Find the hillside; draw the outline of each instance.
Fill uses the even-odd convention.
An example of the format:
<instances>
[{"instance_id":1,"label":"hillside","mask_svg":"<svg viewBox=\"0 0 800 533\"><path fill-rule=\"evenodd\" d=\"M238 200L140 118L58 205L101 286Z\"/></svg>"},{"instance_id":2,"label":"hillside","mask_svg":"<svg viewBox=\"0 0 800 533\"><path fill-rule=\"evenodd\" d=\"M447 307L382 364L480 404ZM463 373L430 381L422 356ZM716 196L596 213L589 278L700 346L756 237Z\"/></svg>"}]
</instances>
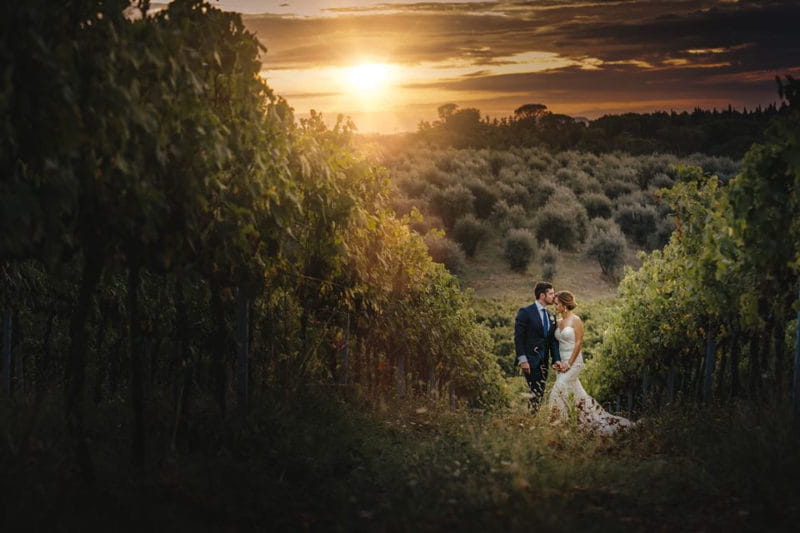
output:
<instances>
[{"instance_id":1,"label":"hillside","mask_svg":"<svg viewBox=\"0 0 800 533\"><path fill-rule=\"evenodd\" d=\"M498 242L484 248L474 259L467 261L460 277L465 287L473 290L476 297L483 299L521 303L532 301L533 283L544 278L541 266L532 263L524 272L516 272L507 267L502 258L502 250ZM615 296L617 284L615 279L603 274L597 262L586 258L580 252L565 252L559 254L556 276L550 280L557 288L570 290L584 301L590 301L607 299ZM639 261L630 253L626 263L634 267Z\"/></svg>"},{"instance_id":2,"label":"hillside","mask_svg":"<svg viewBox=\"0 0 800 533\"><path fill-rule=\"evenodd\" d=\"M661 191L670 189L689 172L698 172L725 182L735 174L739 164L730 159L697 154L683 158L666 154L636 156L620 153L599 155L575 151L553 152L537 148L505 150L443 149L424 147L399 152L394 145L382 145L382 163L387 167L393 194L391 204L398 215L405 216L413 229L424 237L434 260L442 263L480 298L522 302L530 298L534 281L545 278L589 301L614 297L616 285L626 266L638 267L637 251L659 249L666 243L673 228L673 216L660 199Z\"/></svg>"}]
</instances>

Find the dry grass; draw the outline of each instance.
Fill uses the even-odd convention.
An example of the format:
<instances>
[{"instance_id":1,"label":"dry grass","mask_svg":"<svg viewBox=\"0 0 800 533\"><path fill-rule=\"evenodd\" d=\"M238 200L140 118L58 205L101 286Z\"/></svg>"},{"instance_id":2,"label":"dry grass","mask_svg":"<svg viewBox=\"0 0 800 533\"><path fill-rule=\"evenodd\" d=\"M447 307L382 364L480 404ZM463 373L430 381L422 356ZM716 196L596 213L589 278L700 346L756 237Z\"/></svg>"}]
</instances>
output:
<instances>
[{"instance_id":1,"label":"dry grass","mask_svg":"<svg viewBox=\"0 0 800 533\"><path fill-rule=\"evenodd\" d=\"M478 298L508 302L515 302L518 306L533 301L533 284L542 278L542 270L539 264L532 262L524 273L512 271L503 259L500 240L498 239L479 250L475 257L468 262L461 276L465 287L472 289ZM616 297L617 281L603 274L597 262L586 260L580 252L561 252L555 278L551 281L557 289L571 290L579 300L586 301L605 300ZM640 263L633 252L627 258L626 264L635 267Z\"/></svg>"}]
</instances>

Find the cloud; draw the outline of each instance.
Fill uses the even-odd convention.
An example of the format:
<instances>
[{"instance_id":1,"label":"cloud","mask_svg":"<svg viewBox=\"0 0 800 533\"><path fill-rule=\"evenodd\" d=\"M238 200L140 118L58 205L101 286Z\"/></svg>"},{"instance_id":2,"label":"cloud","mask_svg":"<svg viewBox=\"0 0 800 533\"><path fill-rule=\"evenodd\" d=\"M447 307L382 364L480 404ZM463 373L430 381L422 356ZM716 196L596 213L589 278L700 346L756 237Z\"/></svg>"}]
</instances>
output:
<instances>
[{"instance_id":1,"label":"cloud","mask_svg":"<svg viewBox=\"0 0 800 533\"><path fill-rule=\"evenodd\" d=\"M384 3L361 7L328 9L325 16L246 15L243 20L269 50L263 59L266 72L288 72L350 65L357 61L379 61L418 68L421 76L404 80L401 87L409 91L443 92L442 101L461 94L470 101L501 102L516 106L527 97L545 103L632 101L716 101L725 99L743 105L776 101L775 74L797 73L800 62L800 40L796 36L800 2L783 0L662 0L572 1L537 1ZM295 93L319 91L313 88L288 91Z\"/></svg>"}]
</instances>

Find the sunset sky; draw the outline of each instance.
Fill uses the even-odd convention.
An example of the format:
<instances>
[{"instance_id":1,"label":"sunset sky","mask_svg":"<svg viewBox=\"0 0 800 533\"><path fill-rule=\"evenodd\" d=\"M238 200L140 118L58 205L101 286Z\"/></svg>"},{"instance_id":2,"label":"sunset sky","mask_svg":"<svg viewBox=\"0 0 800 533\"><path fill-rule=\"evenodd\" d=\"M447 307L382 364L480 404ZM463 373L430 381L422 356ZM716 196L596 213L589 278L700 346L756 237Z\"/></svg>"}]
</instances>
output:
<instances>
[{"instance_id":1,"label":"sunset sky","mask_svg":"<svg viewBox=\"0 0 800 533\"><path fill-rule=\"evenodd\" d=\"M300 117L315 109L331 119L341 112L352 117L362 132L414 131L420 120L436 120L438 106L449 103L478 108L483 116L498 117L510 115L516 107L526 103L544 103L553 112L592 118L609 113L683 110L764 105L777 101L775 75L791 74L800 78L800 1L701 0L590 0L578 1L554 0L454 2L244 0L225 0L211 4L245 14L245 23L268 49L263 58L263 74L275 91L286 98Z\"/></svg>"}]
</instances>

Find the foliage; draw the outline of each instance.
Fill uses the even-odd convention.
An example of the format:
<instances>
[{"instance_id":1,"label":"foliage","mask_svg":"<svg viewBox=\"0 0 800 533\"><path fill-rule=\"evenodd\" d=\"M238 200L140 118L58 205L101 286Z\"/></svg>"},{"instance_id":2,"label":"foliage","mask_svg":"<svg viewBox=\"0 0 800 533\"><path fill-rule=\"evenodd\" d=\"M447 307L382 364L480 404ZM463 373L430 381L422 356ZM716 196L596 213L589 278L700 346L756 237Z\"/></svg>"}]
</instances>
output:
<instances>
[{"instance_id":1,"label":"foliage","mask_svg":"<svg viewBox=\"0 0 800 533\"><path fill-rule=\"evenodd\" d=\"M176 0L156 13L146 13L150 4L93 0L70 3L70 9L52 10L39 0L8 7L2 26L2 52L7 75L0 84L3 132L0 155L5 177L0 183L0 309L14 321L1 332L10 349L4 351L3 377L11 384L1 401L34 406L23 446L26 454L42 433L51 431L67 444L65 464L89 486L97 482L97 459L103 452L93 447L93 436L109 430L128 447L137 476L145 471L153 450L180 450L207 436L208 426L228 424L234 399L239 417L272 394L298 398L308 386L345 386L375 404L402 397L453 397L453 402L485 409L502 408L508 400L486 329L479 325L456 279L431 259L423 238L408 227L418 212L400 220L390 209L388 173L355 144L355 125L342 117L330 128L317 112L296 123L289 104L275 96L260 75L262 49L236 13L223 12L197 0ZM43 428L38 416L46 401L64 424ZM127 412L118 422L99 427L100 414ZM458 183L455 192L472 195Z\"/></svg>"},{"instance_id":2,"label":"foliage","mask_svg":"<svg viewBox=\"0 0 800 533\"><path fill-rule=\"evenodd\" d=\"M610 218L612 215L612 204L610 199L601 193L588 193L580 196L580 199L587 212L587 216L591 219L598 218Z\"/></svg>"},{"instance_id":3,"label":"foliage","mask_svg":"<svg viewBox=\"0 0 800 533\"><path fill-rule=\"evenodd\" d=\"M458 242L468 257L474 256L479 245L485 240L488 235L487 227L473 215L469 214L458 219L455 224L451 233L456 242Z\"/></svg>"},{"instance_id":4,"label":"foliage","mask_svg":"<svg viewBox=\"0 0 800 533\"><path fill-rule=\"evenodd\" d=\"M648 243L648 237L656 231L657 227L657 211L652 205L626 204L619 207L614 215L614 219L620 229L636 244L643 246Z\"/></svg>"},{"instance_id":5,"label":"foliage","mask_svg":"<svg viewBox=\"0 0 800 533\"><path fill-rule=\"evenodd\" d=\"M470 190L460 183L435 192L431 196L430 203L431 209L444 221L446 228L452 228L456 220L465 215L473 213L473 207L474 197Z\"/></svg>"},{"instance_id":6,"label":"foliage","mask_svg":"<svg viewBox=\"0 0 800 533\"><path fill-rule=\"evenodd\" d=\"M509 233L505 240L504 257L512 270L519 271L524 271L534 256L534 250L535 240L531 232L525 229L512 229Z\"/></svg>"},{"instance_id":7,"label":"foliage","mask_svg":"<svg viewBox=\"0 0 800 533\"><path fill-rule=\"evenodd\" d=\"M558 248L547 240L545 240L539 247L537 252L538 256L538 261L542 268L542 277L546 280L553 280L555 277L558 270L559 251Z\"/></svg>"},{"instance_id":8,"label":"foliage","mask_svg":"<svg viewBox=\"0 0 800 533\"><path fill-rule=\"evenodd\" d=\"M434 262L443 264L450 272L457 275L462 272L466 261L466 256L462 248L455 242L446 237L440 232L429 232L425 237L425 242L428 248L429 253Z\"/></svg>"},{"instance_id":9,"label":"foliage","mask_svg":"<svg viewBox=\"0 0 800 533\"><path fill-rule=\"evenodd\" d=\"M450 103L439 107L439 120L432 123L423 120L411 140L419 145L463 148L467 147L497 149L508 149L516 147L546 147L553 150L579 149L596 153L626 152L636 154L671 153L686 156L696 153L741 158L754 142L762 141L765 128L771 119L788 114L787 106L770 105L765 108L743 109L705 110L698 108L690 112L627 113L618 115L606 115L594 120L578 119L548 111L546 104L536 103L524 104L516 109L512 116L491 119L487 117L481 118L480 111L472 108L460 109L456 103ZM721 176L726 173L715 170Z\"/></svg>"},{"instance_id":10,"label":"foliage","mask_svg":"<svg viewBox=\"0 0 800 533\"><path fill-rule=\"evenodd\" d=\"M641 380L643 390L650 386L651 401L672 403L681 397L688 401L745 396L785 405L796 369L791 369L793 313L797 300L798 268L798 228L800 169L797 156L800 143L797 115L796 82L790 78L780 86L789 100L790 115L778 118L768 129L766 144L754 146L746 156L741 173L728 181L705 175L700 169L684 168L678 173L679 183L661 194L676 216L675 230L667 246L644 257L641 269L627 272L619 288L620 302L609 323L593 377L600 385L601 395L607 398L633 387Z\"/></svg>"},{"instance_id":11,"label":"foliage","mask_svg":"<svg viewBox=\"0 0 800 533\"><path fill-rule=\"evenodd\" d=\"M558 192L542 209L538 210L535 222L535 233L538 240L542 241L547 240L562 249L573 250L583 241L586 231L586 226L588 221L585 209L568 189L565 193Z\"/></svg>"},{"instance_id":12,"label":"foliage","mask_svg":"<svg viewBox=\"0 0 800 533\"><path fill-rule=\"evenodd\" d=\"M604 274L614 276L623 265L626 248L625 237L617 225L612 221L604 219L595 219L590 222L591 227L584 251L587 257L597 260Z\"/></svg>"}]
</instances>

